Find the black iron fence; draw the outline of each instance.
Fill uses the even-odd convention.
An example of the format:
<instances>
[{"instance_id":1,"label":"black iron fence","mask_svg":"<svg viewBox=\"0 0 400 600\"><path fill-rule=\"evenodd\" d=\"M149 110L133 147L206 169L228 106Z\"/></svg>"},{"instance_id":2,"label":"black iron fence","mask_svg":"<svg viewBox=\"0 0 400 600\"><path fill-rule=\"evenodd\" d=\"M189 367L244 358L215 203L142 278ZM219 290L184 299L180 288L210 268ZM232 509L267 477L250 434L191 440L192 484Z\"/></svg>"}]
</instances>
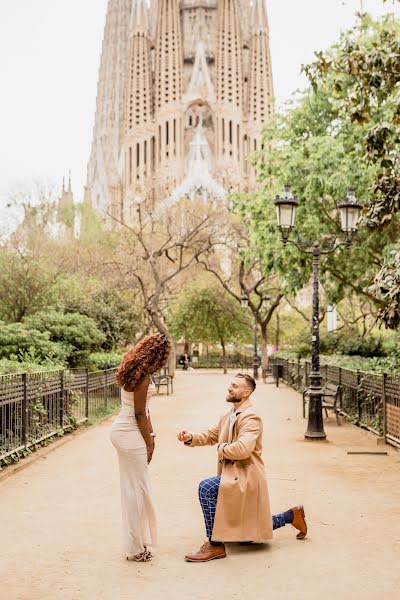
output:
<instances>
[{"instance_id":1,"label":"black iron fence","mask_svg":"<svg viewBox=\"0 0 400 600\"><path fill-rule=\"evenodd\" d=\"M338 385L340 390L339 403L340 413L356 424L366 428L379 435L383 436L388 443L400 447L400 377L386 374L376 374L366 373L329 365L323 365L321 369L323 384L329 383ZM283 379L287 384L301 392L309 386L309 377L311 369L311 361L293 361L280 358L270 358L270 365L282 365Z\"/></svg>"},{"instance_id":2,"label":"black iron fence","mask_svg":"<svg viewBox=\"0 0 400 600\"><path fill-rule=\"evenodd\" d=\"M28 448L63 431L70 429L96 415L99 409L106 409L109 403L119 401L119 389L116 383L116 369L91 372L87 370L56 370L39 373L0 375L0 461L14 453Z\"/></svg>"}]
</instances>

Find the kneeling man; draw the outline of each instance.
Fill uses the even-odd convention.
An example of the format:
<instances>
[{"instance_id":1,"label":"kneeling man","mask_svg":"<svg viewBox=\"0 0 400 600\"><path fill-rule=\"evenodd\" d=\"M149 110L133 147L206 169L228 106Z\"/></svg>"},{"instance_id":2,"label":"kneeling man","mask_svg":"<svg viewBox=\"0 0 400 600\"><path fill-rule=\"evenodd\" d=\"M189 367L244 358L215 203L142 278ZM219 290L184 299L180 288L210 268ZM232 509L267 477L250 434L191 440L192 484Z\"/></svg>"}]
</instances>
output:
<instances>
[{"instance_id":1,"label":"kneeling man","mask_svg":"<svg viewBox=\"0 0 400 600\"><path fill-rule=\"evenodd\" d=\"M232 410L222 416L218 424L203 433L198 434L182 429L177 438L186 445L191 447L218 444L218 475L201 482L199 486L199 498L204 517L208 541L195 553L186 555L185 559L190 562L202 562L226 557L224 542L239 542L266 541L272 538L272 531L289 523L299 531L296 538L301 539L306 538L307 530L303 506L297 506L283 513L271 516L265 468L262 458L262 420L255 412L249 399L256 386L254 379L246 374L237 374L229 386L226 401L232 404Z\"/></svg>"}]
</instances>

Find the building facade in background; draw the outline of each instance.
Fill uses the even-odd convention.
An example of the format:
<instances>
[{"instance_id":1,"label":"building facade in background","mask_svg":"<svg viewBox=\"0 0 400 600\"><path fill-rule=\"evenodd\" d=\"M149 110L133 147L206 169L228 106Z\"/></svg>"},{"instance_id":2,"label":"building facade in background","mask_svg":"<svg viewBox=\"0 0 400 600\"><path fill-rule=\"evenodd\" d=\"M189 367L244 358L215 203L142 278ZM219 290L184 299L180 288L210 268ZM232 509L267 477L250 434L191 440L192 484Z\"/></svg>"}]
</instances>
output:
<instances>
[{"instance_id":1,"label":"building facade in background","mask_svg":"<svg viewBox=\"0 0 400 600\"><path fill-rule=\"evenodd\" d=\"M89 163L85 198L96 210L105 215L110 225L119 221L134 223L137 202L150 197L156 201L186 197L223 197L229 189L254 189L255 173L246 160L249 153L260 149L262 124L273 114L273 88L268 23L265 0L149 0L109 0L102 51L92 149Z\"/></svg>"}]
</instances>

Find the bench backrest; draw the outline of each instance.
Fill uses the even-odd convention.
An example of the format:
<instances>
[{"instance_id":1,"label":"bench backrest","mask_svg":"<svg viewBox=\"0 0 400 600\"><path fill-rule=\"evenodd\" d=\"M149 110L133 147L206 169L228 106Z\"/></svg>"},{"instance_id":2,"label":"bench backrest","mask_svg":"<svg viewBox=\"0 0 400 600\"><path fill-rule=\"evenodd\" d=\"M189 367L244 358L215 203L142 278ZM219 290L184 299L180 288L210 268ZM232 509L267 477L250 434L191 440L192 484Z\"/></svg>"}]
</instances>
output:
<instances>
[{"instance_id":1,"label":"bench backrest","mask_svg":"<svg viewBox=\"0 0 400 600\"><path fill-rule=\"evenodd\" d=\"M336 393L338 392L340 386L331 383L327 383L324 387L325 387L325 390L328 390L333 392Z\"/></svg>"}]
</instances>

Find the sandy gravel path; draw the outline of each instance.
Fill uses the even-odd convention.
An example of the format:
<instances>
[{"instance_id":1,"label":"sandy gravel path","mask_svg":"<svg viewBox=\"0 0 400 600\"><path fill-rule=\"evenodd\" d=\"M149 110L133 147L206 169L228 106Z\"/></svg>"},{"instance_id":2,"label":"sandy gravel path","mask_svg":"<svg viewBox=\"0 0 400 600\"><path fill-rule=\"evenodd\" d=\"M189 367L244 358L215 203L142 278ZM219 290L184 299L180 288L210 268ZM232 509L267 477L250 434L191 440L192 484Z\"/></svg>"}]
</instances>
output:
<instances>
[{"instance_id":1,"label":"sandy gravel path","mask_svg":"<svg viewBox=\"0 0 400 600\"><path fill-rule=\"evenodd\" d=\"M90 430L0 484L0 599L5 600L208 600L260 599L279 600L378 600L398 600L400 594L400 453L389 447L377 447L375 439L349 425L338 428L331 417L327 424L329 443L316 445L302 441L306 423L301 417L300 396L286 386L260 385L254 398L265 423L265 457L268 468L272 510L278 512L300 502L304 503L310 527L309 539L297 541L291 526L278 530L271 544L245 547L229 543L227 559L201 564L184 563L183 554L197 548L204 540L203 524L197 498L197 481L215 474L215 450L211 448L185 449L176 440L176 431L181 425L197 431L214 422L225 408L224 397L229 376L191 371L177 374L174 397L160 396L152 401L152 418L157 434L157 451L151 467L152 480L158 508L160 542L155 561L146 564L128 563L121 557L118 474L116 455L108 440L109 422ZM348 455L347 450L388 450L388 456Z\"/></svg>"}]
</instances>

